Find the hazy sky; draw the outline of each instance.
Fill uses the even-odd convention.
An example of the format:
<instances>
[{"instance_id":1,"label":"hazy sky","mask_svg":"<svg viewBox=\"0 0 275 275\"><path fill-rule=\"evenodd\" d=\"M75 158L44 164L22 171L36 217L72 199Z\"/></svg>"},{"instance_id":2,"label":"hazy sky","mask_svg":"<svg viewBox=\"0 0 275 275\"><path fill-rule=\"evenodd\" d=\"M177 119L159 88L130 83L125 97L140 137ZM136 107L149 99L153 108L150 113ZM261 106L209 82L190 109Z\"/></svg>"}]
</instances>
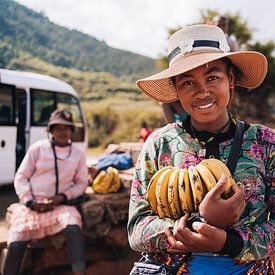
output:
<instances>
[{"instance_id":1,"label":"hazy sky","mask_svg":"<svg viewBox=\"0 0 275 275\"><path fill-rule=\"evenodd\" d=\"M43 11L46 16L53 22L66 27L84 32L100 40L104 40L110 46L131 51L152 57L156 57L160 54L166 54L167 38L167 29L173 27L177 27L197 22L200 17L200 10L213 9L218 11L222 14L228 12L234 13L239 12L242 18L247 20L248 26L255 29L254 36L257 40L267 41L268 40L275 40L275 0L269 0L262 1L256 0L180 0L16 0L20 3L37 11Z\"/></svg>"}]
</instances>

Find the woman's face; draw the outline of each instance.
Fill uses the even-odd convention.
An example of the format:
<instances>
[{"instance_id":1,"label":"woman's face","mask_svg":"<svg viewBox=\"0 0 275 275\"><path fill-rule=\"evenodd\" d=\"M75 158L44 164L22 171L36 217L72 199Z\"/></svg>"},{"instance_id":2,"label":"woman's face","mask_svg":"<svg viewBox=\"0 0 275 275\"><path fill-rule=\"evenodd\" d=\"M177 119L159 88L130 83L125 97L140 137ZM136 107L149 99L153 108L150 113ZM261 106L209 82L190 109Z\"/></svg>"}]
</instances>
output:
<instances>
[{"instance_id":1,"label":"woman's face","mask_svg":"<svg viewBox=\"0 0 275 275\"><path fill-rule=\"evenodd\" d=\"M51 133L53 137L54 141L57 145L61 145L62 146L67 145L69 141L72 137L73 133L72 127L67 125L62 125L56 124L58 125L53 125L51 128Z\"/></svg>"},{"instance_id":2,"label":"woman's face","mask_svg":"<svg viewBox=\"0 0 275 275\"><path fill-rule=\"evenodd\" d=\"M230 98L230 88L234 89L234 74L232 69L227 73L227 66L225 62L221 60L217 60L177 76L175 84L179 99L183 107L191 115L193 126L200 130L214 130L215 126L218 130L227 122L228 118L227 108Z\"/></svg>"}]
</instances>

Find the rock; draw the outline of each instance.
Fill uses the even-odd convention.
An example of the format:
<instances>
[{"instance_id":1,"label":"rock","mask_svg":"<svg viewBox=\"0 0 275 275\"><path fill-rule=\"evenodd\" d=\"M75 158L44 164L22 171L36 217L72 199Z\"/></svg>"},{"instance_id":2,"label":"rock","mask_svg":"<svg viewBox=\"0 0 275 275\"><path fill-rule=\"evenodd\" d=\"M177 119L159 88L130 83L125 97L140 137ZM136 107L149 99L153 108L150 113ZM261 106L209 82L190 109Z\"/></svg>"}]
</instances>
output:
<instances>
[{"instance_id":1,"label":"rock","mask_svg":"<svg viewBox=\"0 0 275 275\"><path fill-rule=\"evenodd\" d=\"M107 244L116 246L117 247L126 247L128 244L128 240L127 231L125 227L120 227L110 230L109 232L104 239L105 240Z\"/></svg>"}]
</instances>

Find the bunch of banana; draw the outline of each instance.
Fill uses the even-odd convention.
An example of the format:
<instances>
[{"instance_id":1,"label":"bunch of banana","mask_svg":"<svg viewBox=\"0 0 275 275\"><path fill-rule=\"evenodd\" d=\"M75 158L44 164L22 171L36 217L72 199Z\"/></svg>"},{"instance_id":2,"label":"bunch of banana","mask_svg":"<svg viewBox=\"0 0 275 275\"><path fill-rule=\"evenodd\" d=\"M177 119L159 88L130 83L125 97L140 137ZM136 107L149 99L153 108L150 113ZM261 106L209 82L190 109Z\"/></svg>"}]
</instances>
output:
<instances>
[{"instance_id":1,"label":"bunch of banana","mask_svg":"<svg viewBox=\"0 0 275 275\"><path fill-rule=\"evenodd\" d=\"M113 193L117 192L120 188L121 186L121 182L119 177L118 170L112 167L108 167L106 171L104 170L100 171L100 172L97 176L92 183L92 187L95 193Z\"/></svg>"},{"instance_id":2,"label":"bunch of banana","mask_svg":"<svg viewBox=\"0 0 275 275\"><path fill-rule=\"evenodd\" d=\"M229 198L232 194L232 185L235 184L233 177L225 164L217 159L205 159L195 166L190 166L187 168L182 169L170 166L161 168L152 178L148 186L147 194L147 198L150 206L153 211L158 214L160 218L169 217L177 219L183 215L186 211L191 213L198 209L200 203L208 191L210 191L216 184L223 174L225 174L229 180L226 190L223 194L223 198Z\"/></svg>"}]
</instances>

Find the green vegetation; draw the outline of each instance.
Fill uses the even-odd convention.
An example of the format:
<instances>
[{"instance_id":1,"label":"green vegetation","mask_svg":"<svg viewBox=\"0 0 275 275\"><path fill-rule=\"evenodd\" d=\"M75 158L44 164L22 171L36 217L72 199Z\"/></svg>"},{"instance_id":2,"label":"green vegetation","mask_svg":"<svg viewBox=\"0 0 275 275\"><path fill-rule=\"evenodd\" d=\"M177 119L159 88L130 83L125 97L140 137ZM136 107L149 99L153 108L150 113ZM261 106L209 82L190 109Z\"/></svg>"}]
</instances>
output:
<instances>
[{"instance_id":1,"label":"green vegetation","mask_svg":"<svg viewBox=\"0 0 275 275\"><path fill-rule=\"evenodd\" d=\"M107 72L95 72L91 71L87 72L83 72L79 70L60 67L53 65L34 57L27 53L21 53L18 57L11 60L9 64L6 68L11 69L15 67L19 70L31 71L43 74L47 74L52 76L63 80L72 85L78 92L83 102L84 101L91 101L104 99L107 97L122 94L131 97L141 95L141 92L135 87L134 83L130 83L122 80L116 77L112 74Z\"/></svg>"},{"instance_id":2,"label":"green vegetation","mask_svg":"<svg viewBox=\"0 0 275 275\"><path fill-rule=\"evenodd\" d=\"M110 72L116 76L128 80L136 79L144 76L156 71L155 61L150 58L129 52L109 47L104 41L100 41L94 38L75 30L70 30L52 23L47 17L40 13L35 12L12 0L0 0L0 46L1 60L0 66L5 67L9 66L10 62L14 57L18 57L22 53L27 53L46 62L57 66L69 68L75 68L82 71ZM13 69L17 69L14 65Z\"/></svg>"}]
</instances>

